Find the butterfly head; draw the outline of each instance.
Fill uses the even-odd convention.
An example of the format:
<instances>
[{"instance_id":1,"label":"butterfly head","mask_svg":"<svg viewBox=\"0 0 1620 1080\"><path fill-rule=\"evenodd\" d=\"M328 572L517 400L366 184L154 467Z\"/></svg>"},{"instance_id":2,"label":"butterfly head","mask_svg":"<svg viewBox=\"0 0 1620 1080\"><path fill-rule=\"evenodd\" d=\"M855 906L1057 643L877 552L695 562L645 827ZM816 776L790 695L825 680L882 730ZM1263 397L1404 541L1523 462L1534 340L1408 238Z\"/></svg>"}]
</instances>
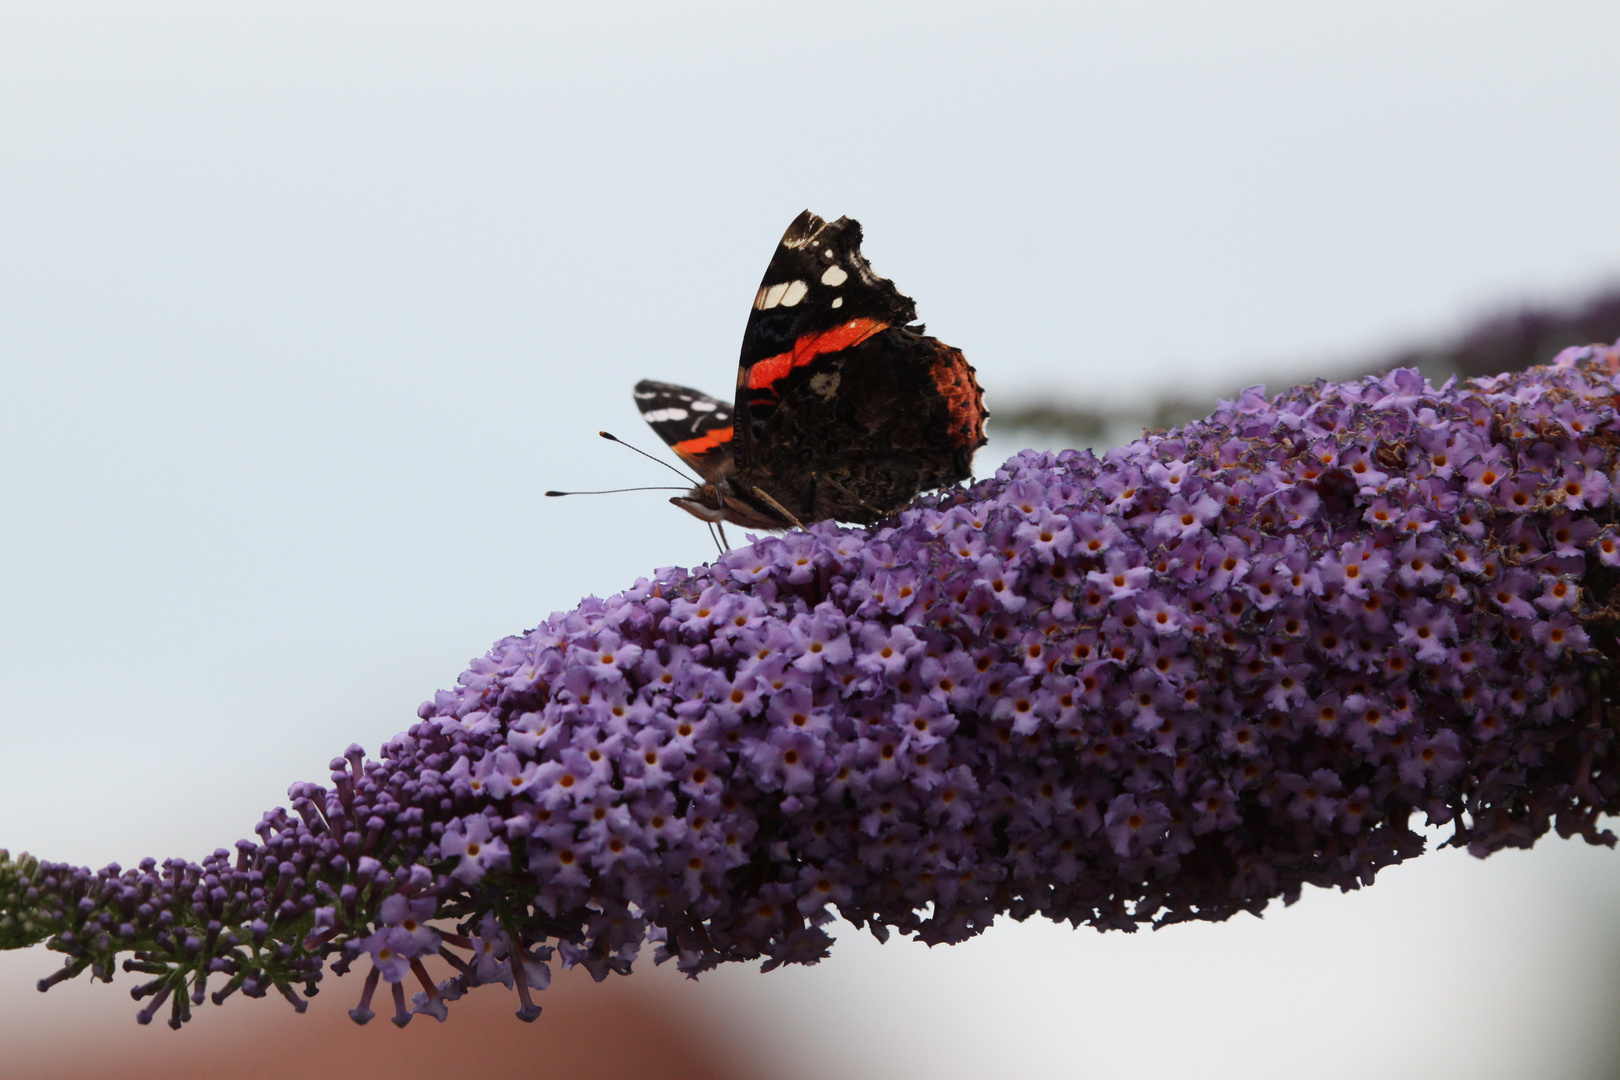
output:
<instances>
[{"instance_id":1,"label":"butterfly head","mask_svg":"<svg viewBox=\"0 0 1620 1080\"><path fill-rule=\"evenodd\" d=\"M770 530L782 530L799 526L799 522L785 517L778 509L763 504L757 499L747 499L726 479L719 479L713 482L698 485L685 495L670 498L670 502L702 521L713 524L730 523L742 528Z\"/></svg>"}]
</instances>

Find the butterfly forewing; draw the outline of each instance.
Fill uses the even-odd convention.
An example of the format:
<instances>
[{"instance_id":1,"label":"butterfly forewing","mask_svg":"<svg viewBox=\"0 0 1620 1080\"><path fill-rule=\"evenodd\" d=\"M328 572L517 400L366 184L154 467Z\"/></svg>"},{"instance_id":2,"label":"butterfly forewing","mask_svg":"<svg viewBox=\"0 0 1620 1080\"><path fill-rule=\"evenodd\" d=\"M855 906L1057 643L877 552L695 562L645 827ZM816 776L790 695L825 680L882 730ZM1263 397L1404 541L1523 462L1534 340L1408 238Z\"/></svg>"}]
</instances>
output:
<instances>
[{"instance_id":1,"label":"butterfly forewing","mask_svg":"<svg viewBox=\"0 0 1620 1080\"><path fill-rule=\"evenodd\" d=\"M806 209L786 230L769 264L753 302L742 343L736 400L737 415L742 419L735 444L739 463L749 461L769 415L777 408L786 376L821 356L855 346L888 327L909 324L916 319L915 303L886 279L876 275L861 253L861 224L845 216L829 223Z\"/></svg>"},{"instance_id":2,"label":"butterfly forewing","mask_svg":"<svg viewBox=\"0 0 1620 1080\"><path fill-rule=\"evenodd\" d=\"M733 432L732 407L727 403L687 387L643 379L634 389L634 398L642 416L660 438L709 482L729 470Z\"/></svg>"}]
</instances>

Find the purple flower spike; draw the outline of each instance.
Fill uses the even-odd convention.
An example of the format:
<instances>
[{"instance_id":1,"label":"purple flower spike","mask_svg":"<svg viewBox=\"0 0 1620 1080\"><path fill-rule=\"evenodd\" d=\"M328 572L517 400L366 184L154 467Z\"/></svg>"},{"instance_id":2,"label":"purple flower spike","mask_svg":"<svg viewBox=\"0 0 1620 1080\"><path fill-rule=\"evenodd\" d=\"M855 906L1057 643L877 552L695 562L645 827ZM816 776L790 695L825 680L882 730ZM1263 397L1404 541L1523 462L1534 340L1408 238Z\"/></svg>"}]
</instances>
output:
<instances>
[{"instance_id":1,"label":"purple flower spike","mask_svg":"<svg viewBox=\"0 0 1620 1080\"><path fill-rule=\"evenodd\" d=\"M1550 829L1612 846L1597 817L1620 809L1620 754L1598 690L1620 652L1615 633L1620 534L1610 496L1620 455L1617 352L1590 346L1530 372L1435 389L1409 370L1344 385L1321 383L1268 400L1252 389L1204 421L1109 452L1020 453L983 484L928 499L869 532L830 525L752 543L697 571L670 570L500 642L370 762L356 748L333 762L330 788L301 783L234 854L100 871L0 858L0 946L48 939L70 959L60 976L110 973L119 951L154 980L138 991L183 1020L210 974L255 997L367 961L357 1021L384 980L405 1023L405 981L420 983L413 1010L441 1018L468 987L503 982L532 1021L553 954L600 977L630 970L644 943L691 975L731 960L812 963L827 955L834 918L935 943L964 941L1006 914L1120 929L1257 912L1312 885L1355 889L1423 848L1414 812L1477 855L1532 843ZM444 961L455 974L435 984L427 964Z\"/></svg>"}]
</instances>

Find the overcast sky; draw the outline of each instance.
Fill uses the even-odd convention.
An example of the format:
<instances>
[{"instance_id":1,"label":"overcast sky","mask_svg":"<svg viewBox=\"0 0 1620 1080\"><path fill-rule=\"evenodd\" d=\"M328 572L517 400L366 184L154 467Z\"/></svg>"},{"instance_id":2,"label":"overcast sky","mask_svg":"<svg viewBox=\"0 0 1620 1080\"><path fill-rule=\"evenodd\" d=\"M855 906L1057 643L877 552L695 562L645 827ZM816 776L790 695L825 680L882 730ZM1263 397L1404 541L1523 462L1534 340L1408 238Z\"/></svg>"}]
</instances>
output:
<instances>
[{"instance_id":1,"label":"overcast sky","mask_svg":"<svg viewBox=\"0 0 1620 1080\"><path fill-rule=\"evenodd\" d=\"M1620 280L1620 117L1614 79L1620 8L1612 3L947 5L28 4L4 0L0 12L0 679L4 692L0 845L93 866L227 847L353 740L373 751L492 641L662 566L708 559L705 530L654 493L544 501L545 488L664 482L656 467L595 438L600 427L654 448L628 393L645 376L727 391L750 298L783 227L803 208L862 220L868 256L977 367L989 403L1056 394L1103 403L1309 376L1317 365L1447 333L1504 301L1571 299ZM1130 936L1008 925L954 950L846 939L817 970L721 975L757 1040L779 1032L811 1075L931 1076L1580 1077L1601 974L1620 890L1614 855L1556 841L1480 863L1448 851L1387 872L1375 889L1348 898L1319 892L1262 920ZM0 1003L40 1025L70 1020L24 994L53 963L40 952L0 958ZM981 473L1018 447L996 443L981 454Z\"/></svg>"}]
</instances>

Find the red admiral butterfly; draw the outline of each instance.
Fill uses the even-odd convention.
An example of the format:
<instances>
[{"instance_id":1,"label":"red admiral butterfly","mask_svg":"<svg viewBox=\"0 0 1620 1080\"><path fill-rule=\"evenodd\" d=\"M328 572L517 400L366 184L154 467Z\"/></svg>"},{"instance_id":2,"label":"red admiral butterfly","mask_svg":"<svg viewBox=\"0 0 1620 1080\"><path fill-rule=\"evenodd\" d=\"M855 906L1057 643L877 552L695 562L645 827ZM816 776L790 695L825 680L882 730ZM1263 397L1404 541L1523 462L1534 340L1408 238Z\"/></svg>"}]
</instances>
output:
<instances>
[{"instance_id":1,"label":"red admiral butterfly","mask_svg":"<svg viewBox=\"0 0 1620 1080\"><path fill-rule=\"evenodd\" d=\"M734 406L692 389L653 381L638 382L633 393L644 419L704 481L671 502L706 522L779 530L829 518L871 525L903 508L921 491L967 480L974 451L985 443L982 391L961 352L925 334L912 300L874 272L860 252L860 223L844 216L830 223L806 210L789 225L764 275L745 329Z\"/></svg>"}]
</instances>

